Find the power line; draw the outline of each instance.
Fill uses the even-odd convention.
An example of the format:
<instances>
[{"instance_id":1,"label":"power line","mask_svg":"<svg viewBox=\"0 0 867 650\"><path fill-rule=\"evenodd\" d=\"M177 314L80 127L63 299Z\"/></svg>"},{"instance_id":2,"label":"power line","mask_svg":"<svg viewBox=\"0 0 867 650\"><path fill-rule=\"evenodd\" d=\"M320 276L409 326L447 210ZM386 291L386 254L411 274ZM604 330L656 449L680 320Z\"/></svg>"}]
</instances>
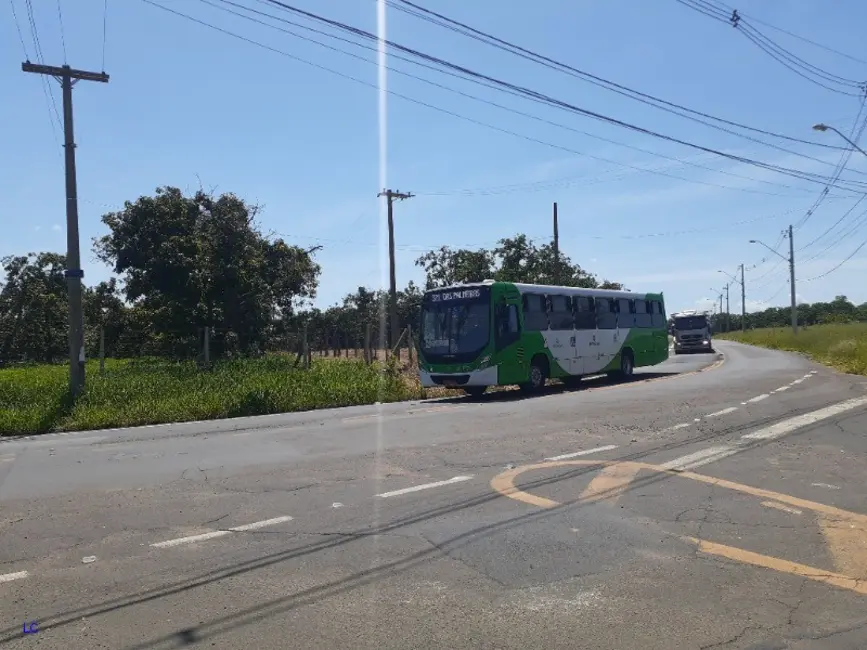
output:
<instances>
[{"instance_id":1,"label":"power line","mask_svg":"<svg viewBox=\"0 0 867 650\"><path fill-rule=\"evenodd\" d=\"M15 7L15 0L10 0L11 10L12 8L13 19L19 38L24 54L25 61L30 59L28 54L20 24Z\"/></svg>"},{"instance_id":2,"label":"power line","mask_svg":"<svg viewBox=\"0 0 867 650\"><path fill-rule=\"evenodd\" d=\"M61 0L57 0L57 10L60 29L61 40L63 52L64 59L64 63L68 62L67 61L67 53L66 48L65 37L61 4Z\"/></svg>"},{"instance_id":3,"label":"power line","mask_svg":"<svg viewBox=\"0 0 867 650\"><path fill-rule=\"evenodd\" d=\"M108 0L104 0L103 19L103 31L102 54L102 70L105 71L105 55L106 51L107 29L107 6Z\"/></svg>"},{"instance_id":4,"label":"power line","mask_svg":"<svg viewBox=\"0 0 867 650\"><path fill-rule=\"evenodd\" d=\"M386 0L387 4L400 11L510 53L557 71L566 73L598 86L670 113L675 114L736 136L790 153L797 153L722 127L697 118L703 118L746 130L789 141L816 146L828 146L823 143L819 143L766 130L719 117L650 95L579 69L520 46L421 6L408 0ZM256 0L263 3L268 0Z\"/></svg>"},{"instance_id":5,"label":"power line","mask_svg":"<svg viewBox=\"0 0 867 650\"><path fill-rule=\"evenodd\" d=\"M59 150L60 144L58 133L58 127L62 127L62 121L55 97L53 88L45 77L41 77L41 82L44 96L46 100L52 132L56 144ZM35 57L38 63L43 64L44 60L33 8L31 0L25 0L25 4L32 40L33 40Z\"/></svg>"},{"instance_id":6,"label":"power line","mask_svg":"<svg viewBox=\"0 0 867 650\"><path fill-rule=\"evenodd\" d=\"M839 263L824 273L802 281L808 282L816 280L825 277L829 275L837 270L849 261L861 250L867 245L867 240L865 240L848 256Z\"/></svg>"},{"instance_id":7,"label":"power line","mask_svg":"<svg viewBox=\"0 0 867 650\"><path fill-rule=\"evenodd\" d=\"M681 4L720 22L731 25L760 49L793 72L813 83L831 91L851 96L860 96L866 90L864 81L849 79L832 73L810 63L782 47L746 21L736 9L729 11L713 4L707 0L676 0Z\"/></svg>"},{"instance_id":8,"label":"power line","mask_svg":"<svg viewBox=\"0 0 867 650\"><path fill-rule=\"evenodd\" d=\"M450 110L402 94L387 88L386 92L391 95L486 128L576 155L593 158L621 166L636 169L643 172L653 173L683 181L725 189L756 193L764 193L757 190L750 190L746 188L735 188L693 179L688 179L656 170L649 170L598 156L593 156L562 145L549 142L486 123ZM143 2L201 25L270 51L371 88L378 89L376 85L317 63L312 62L287 52L225 29L162 5L152 0L142 0ZM839 186L845 190L855 192L860 190ZM809 176L804 180L812 180ZM709 153L715 153L712 149Z\"/></svg>"},{"instance_id":9,"label":"power line","mask_svg":"<svg viewBox=\"0 0 867 650\"><path fill-rule=\"evenodd\" d=\"M595 139L657 157L721 174L787 189L801 190L790 185L755 178L706 166L593 134L485 99L476 96L390 66L386 66L390 71L482 103L553 126ZM376 62L289 30L215 4L210 0L200 0L200 2L245 19L306 41L377 66ZM376 51L375 47L369 46L346 39L276 16L249 8L228 0L217 0L225 4L233 6L314 32L371 51ZM450 72L441 70L400 55L392 55L393 57L419 66L455 77L465 78ZM775 196L785 196L777 193L762 192L745 188L736 188L710 183L714 186L750 193L757 193ZM581 155L624 167L623 163L589 154ZM527 99L519 93L498 88L482 82L481 85ZM701 182L668 174L667 176L690 182ZM656 173L649 170L642 170L651 173Z\"/></svg>"},{"instance_id":10,"label":"power line","mask_svg":"<svg viewBox=\"0 0 867 650\"><path fill-rule=\"evenodd\" d=\"M721 157L810 182L824 184L829 178L818 174L793 169L727 153L665 134L590 110L582 108L539 92L481 73L388 40L381 39L390 47L475 78L481 79L544 101L552 106L557 107L616 126L702 151L715 154ZM377 36L364 30L313 13L293 6L279 0L261 0L288 11L354 34L373 41L381 42ZM859 181L847 180L846 183L864 185Z\"/></svg>"},{"instance_id":11,"label":"power line","mask_svg":"<svg viewBox=\"0 0 867 650\"><path fill-rule=\"evenodd\" d=\"M855 209L867 196L867 195L862 195L840 218L818 236L805 245L798 249L799 252L804 250L810 247L823 238L841 223L848 215L852 213Z\"/></svg>"}]
</instances>

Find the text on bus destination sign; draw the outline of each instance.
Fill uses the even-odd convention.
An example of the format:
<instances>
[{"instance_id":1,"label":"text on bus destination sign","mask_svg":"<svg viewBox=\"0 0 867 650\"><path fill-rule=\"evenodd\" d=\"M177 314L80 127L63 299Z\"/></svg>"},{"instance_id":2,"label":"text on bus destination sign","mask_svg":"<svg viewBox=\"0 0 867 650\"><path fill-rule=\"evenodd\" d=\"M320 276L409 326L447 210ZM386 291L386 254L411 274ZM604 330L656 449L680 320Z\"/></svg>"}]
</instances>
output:
<instances>
[{"instance_id":1,"label":"text on bus destination sign","mask_svg":"<svg viewBox=\"0 0 867 650\"><path fill-rule=\"evenodd\" d=\"M439 293L431 294L430 298L432 302L453 300L474 298L478 298L481 294L480 289L466 289L464 290L450 291Z\"/></svg>"}]
</instances>

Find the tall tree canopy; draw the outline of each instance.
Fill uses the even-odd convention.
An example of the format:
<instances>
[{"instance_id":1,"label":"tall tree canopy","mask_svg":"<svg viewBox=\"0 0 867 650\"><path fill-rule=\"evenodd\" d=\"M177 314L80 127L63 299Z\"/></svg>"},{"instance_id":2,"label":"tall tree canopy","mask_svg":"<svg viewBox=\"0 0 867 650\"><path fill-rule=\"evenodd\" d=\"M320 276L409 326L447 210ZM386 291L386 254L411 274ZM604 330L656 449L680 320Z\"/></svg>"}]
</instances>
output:
<instances>
[{"instance_id":1,"label":"tall tree canopy","mask_svg":"<svg viewBox=\"0 0 867 650\"><path fill-rule=\"evenodd\" d=\"M623 289L621 283L606 281L600 282L596 276L586 271L561 251L556 254L552 243L538 245L524 234L518 234L513 237L501 239L493 250L480 249L475 251L464 249L452 249L446 246L427 253L416 260L416 265L424 268L426 275L426 289L470 282L477 282L487 279L515 282L594 288Z\"/></svg>"},{"instance_id":2,"label":"tall tree canopy","mask_svg":"<svg viewBox=\"0 0 867 650\"><path fill-rule=\"evenodd\" d=\"M200 191L192 196L185 196L177 187L162 187L151 197L141 197L134 203L127 202L122 211L106 214L102 219L110 233L94 240L94 248L99 258L110 265L124 281L124 293L127 301L146 314L156 331L166 335L166 345L195 348L200 328L214 328L214 351L226 349L245 353L263 349L269 323L277 316L290 316L299 300L314 298L320 269L307 251L278 239L271 241L261 233L255 222L258 209L230 193L215 197Z\"/></svg>"}]
</instances>

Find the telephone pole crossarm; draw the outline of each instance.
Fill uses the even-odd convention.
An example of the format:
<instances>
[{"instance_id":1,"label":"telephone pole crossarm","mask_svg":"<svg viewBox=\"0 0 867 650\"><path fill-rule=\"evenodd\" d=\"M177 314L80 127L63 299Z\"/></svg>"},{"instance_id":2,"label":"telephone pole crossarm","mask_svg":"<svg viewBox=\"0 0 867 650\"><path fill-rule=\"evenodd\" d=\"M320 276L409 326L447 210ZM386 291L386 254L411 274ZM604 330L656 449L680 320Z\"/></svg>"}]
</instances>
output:
<instances>
[{"instance_id":1,"label":"telephone pole crossarm","mask_svg":"<svg viewBox=\"0 0 867 650\"><path fill-rule=\"evenodd\" d=\"M35 64L25 61L22 65L22 71L25 72L48 75L60 78L65 77L76 80L82 80L107 83L109 82L109 75L103 72L99 73L75 69L65 66L60 67Z\"/></svg>"}]
</instances>

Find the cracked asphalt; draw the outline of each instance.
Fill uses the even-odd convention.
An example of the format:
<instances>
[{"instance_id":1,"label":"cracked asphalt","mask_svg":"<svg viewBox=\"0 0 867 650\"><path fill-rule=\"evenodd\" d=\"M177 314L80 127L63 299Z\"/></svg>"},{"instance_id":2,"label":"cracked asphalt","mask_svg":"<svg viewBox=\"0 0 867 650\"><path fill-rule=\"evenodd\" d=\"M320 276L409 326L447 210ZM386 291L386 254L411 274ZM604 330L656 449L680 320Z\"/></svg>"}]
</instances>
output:
<instances>
[{"instance_id":1,"label":"cracked asphalt","mask_svg":"<svg viewBox=\"0 0 867 650\"><path fill-rule=\"evenodd\" d=\"M395 648L537 648L821 650L867 648L867 379L835 373L790 354L719 342L724 361L713 355L679 356L624 383L592 379L574 391L554 387L530 399L514 394L362 407L254 418L37 437L0 441L0 646L12 648ZM36 621L38 633L23 634L23 625Z\"/></svg>"}]
</instances>

